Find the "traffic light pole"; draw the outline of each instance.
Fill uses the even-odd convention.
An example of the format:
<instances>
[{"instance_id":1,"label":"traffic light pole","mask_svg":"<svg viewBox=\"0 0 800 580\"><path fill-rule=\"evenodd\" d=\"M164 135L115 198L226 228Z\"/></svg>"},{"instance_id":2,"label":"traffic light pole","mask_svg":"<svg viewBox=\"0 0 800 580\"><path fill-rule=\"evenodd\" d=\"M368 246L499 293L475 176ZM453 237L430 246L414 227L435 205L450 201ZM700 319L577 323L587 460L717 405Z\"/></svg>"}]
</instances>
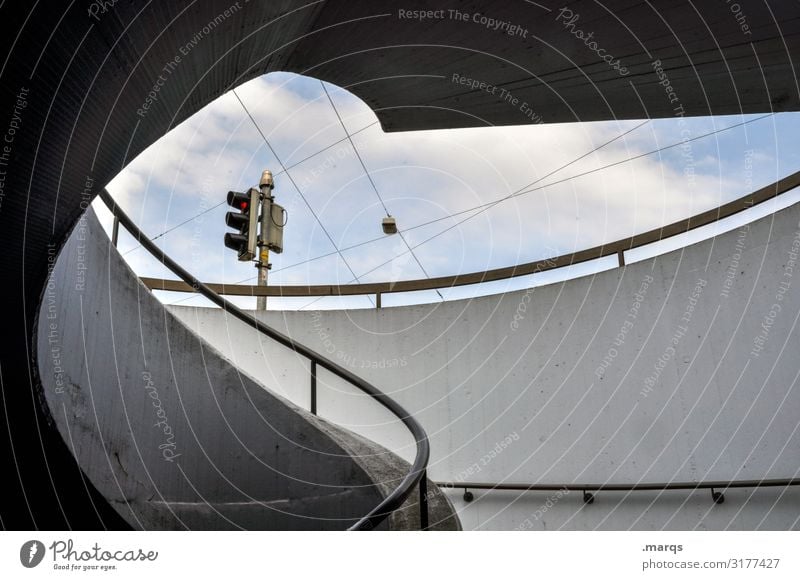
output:
<instances>
[{"instance_id":1,"label":"traffic light pole","mask_svg":"<svg viewBox=\"0 0 800 580\"><path fill-rule=\"evenodd\" d=\"M258 273L258 286L267 286L268 272L270 267L269 260L269 230L271 225L272 207L272 203L273 199L272 192L274 185L272 174L269 170L265 170L262 174L259 186L261 191L261 212L260 234L258 243L259 247L259 254L257 263ZM267 296L257 296L257 310L267 310Z\"/></svg>"}]
</instances>

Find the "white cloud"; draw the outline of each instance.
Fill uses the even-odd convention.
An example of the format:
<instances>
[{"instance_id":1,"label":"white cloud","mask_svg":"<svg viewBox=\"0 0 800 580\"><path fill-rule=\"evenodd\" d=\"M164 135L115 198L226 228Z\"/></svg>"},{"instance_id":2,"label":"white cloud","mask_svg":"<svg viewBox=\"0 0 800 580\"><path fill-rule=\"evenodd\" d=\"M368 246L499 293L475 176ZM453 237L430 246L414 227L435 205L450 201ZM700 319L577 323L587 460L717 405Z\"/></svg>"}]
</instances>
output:
<instances>
[{"instance_id":1,"label":"white cloud","mask_svg":"<svg viewBox=\"0 0 800 580\"><path fill-rule=\"evenodd\" d=\"M768 125L763 122L691 143L688 156L679 147L529 193L497 205L421 246L416 253L431 275L444 275L503 266L552 255L554 248L567 253L658 227L717 205L742 194L745 151L753 148L749 179L756 187L789 172L778 165L780 139L768 132L795 131L794 122ZM385 134L375 125L353 137L382 197L402 230L442 217L441 222L407 231L406 237L413 247L471 214L447 218L455 212L510 195L638 124L631 121L409 132ZM344 283L353 277L337 255L281 272L282 267L333 251L329 240L272 155L233 94L229 93L198 112L136 158L108 187L115 198L152 236L224 201L227 190L253 186L266 166L276 175L276 199L289 210L284 254L274 257L273 283ZM252 80L236 90L284 163L293 164L346 136L318 81L283 73ZM385 213L347 140L291 169L290 174L338 246L346 247L381 235L380 222ZM158 239L166 251L204 280L234 282L254 276L252 264L242 264L222 245L224 205ZM539 186L638 155L682 139L676 121L654 121L542 181ZM398 235L344 252L353 270L360 275L406 250ZM368 106L346 91L330 87L331 95L350 132L377 121ZM365 281L421 277L416 261L406 254L364 277ZM740 118L687 120L692 136L738 122ZM125 256L139 273L167 275L140 250Z\"/></svg>"}]
</instances>

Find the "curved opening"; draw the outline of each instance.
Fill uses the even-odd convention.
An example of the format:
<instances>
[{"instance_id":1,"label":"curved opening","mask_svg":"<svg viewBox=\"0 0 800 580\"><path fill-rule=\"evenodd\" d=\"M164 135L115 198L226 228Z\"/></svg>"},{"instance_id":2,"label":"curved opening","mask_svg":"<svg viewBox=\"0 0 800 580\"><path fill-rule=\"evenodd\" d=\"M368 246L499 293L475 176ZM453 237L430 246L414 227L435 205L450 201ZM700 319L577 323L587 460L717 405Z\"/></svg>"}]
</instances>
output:
<instances>
[{"instance_id":1,"label":"curved opening","mask_svg":"<svg viewBox=\"0 0 800 580\"><path fill-rule=\"evenodd\" d=\"M256 284L256 271L222 245L227 190L245 190L256 182L263 167L275 173L275 197L288 211L283 254L271 256L270 285L356 284L433 278L516 265L614 242L714 208L784 176L793 165L789 143L800 122L795 114L480 128L385 134L369 106L347 91L312 78L289 73L271 73L247 83L215 100L148 148L108 185L111 193L157 243L204 281L228 284ZM384 306L465 298L508 291L594 273L617 265L614 258L579 265L568 270L466 288L450 288L384 297ZM769 205L681 237L630 252L629 263L712 236L800 200L794 191ZM271 309L374 308L374 297L358 296L343 298L271 298ZM170 276L123 234L119 248L139 275L155 278ZM199 297L158 291L161 301L186 305L209 304ZM379 225L387 213L396 218L400 235L383 235ZM254 299L231 297L240 306L253 307Z\"/></svg>"}]
</instances>

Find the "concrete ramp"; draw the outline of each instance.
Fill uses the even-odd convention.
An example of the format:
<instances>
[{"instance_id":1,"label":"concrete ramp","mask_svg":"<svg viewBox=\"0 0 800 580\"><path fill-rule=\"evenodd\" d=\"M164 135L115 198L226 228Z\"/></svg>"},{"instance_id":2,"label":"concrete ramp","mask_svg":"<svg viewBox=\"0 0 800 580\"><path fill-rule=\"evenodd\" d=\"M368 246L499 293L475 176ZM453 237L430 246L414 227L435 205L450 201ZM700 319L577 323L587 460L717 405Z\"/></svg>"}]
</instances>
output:
<instances>
[{"instance_id":1,"label":"concrete ramp","mask_svg":"<svg viewBox=\"0 0 800 580\"><path fill-rule=\"evenodd\" d=\"M346 530L374 507L408 474L408 464L386 449L313 416L270 392L238 369L169 313L128 268L107 238L93 212L85 213L57 258L54 247L49 258L51 270L37 323L38 367L45 393L43 404L88 479L133 528L154 529ZM460 526L447 499L430 483L431 521L436 528L455 529ZM392 529L420 529L416 492L405 506L380 527Z\"/></svg>"}]
</instances>

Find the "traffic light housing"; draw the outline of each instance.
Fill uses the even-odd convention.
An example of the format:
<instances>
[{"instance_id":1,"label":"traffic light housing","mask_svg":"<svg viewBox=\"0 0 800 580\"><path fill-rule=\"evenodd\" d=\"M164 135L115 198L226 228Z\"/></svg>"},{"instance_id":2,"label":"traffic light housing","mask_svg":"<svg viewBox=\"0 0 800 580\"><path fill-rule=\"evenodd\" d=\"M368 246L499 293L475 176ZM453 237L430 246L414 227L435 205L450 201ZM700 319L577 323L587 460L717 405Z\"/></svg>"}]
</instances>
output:
<instances>
[{"instance_id":1,"label":"traffic light housing","mask_svg":"<svg viewBox=\"0 0 800 580\"><path fill-rule=\"evenodd\" d=\"M225 218L226 226L236 229L238 233L226 233L224 237L225 246L237 252L239 261L250 261L257 255L257 226L260 195L257 189L252 188L246 193L229 191L227 197L227 203L238 211L227 212Z\"/></svg>"},{"instance_id":2,"label":"traffic light housing","mask_svg":"<svg viewBox=\"0 0 800 580\"><path fill-rule=\"evenodd\" d=\"M270 212L270 222L267 229L266 240L267 247L276 254L283 253L283 231L286 221L286 212L284 208L273 202L269 204ZM262 236L266 235L262 230Z\"/></svg>"}]
</instances>

